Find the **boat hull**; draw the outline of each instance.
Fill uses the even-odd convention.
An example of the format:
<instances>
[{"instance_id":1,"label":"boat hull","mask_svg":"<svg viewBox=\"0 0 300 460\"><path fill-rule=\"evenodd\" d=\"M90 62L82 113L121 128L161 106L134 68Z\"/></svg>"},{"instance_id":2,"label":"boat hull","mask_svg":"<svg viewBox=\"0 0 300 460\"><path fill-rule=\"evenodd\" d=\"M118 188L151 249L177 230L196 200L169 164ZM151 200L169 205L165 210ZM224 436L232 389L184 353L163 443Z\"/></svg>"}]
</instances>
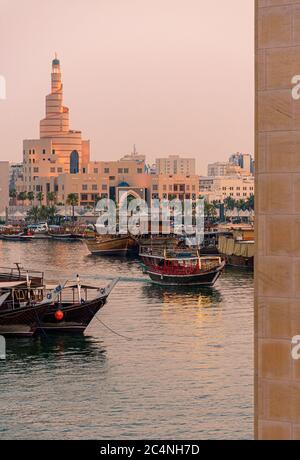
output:
<instances>
[{"instance_id":1,"label":"boat hull","mask_svg":"<svg viewBox=\"0 0 300 460\"><path fill-rule=\"evenodd\" d=\"M246 257L233 255L229 256L228 255L224 256L226 259L226 264L229 266L241 268L245 268L251 270L255 269L254 268L254 257Z\"/></svg>"},{"instance_id":2,"label":"boat hull","mask_svg":"<svg viewBox=\"0 0 300 460\"><path fill-rule=\"evenodd\" d=\"M127 253L131 252L135 249L137 245L135 241L130 237L126 236L122 237L115 238L111 238L101 237L95 240L87 240L86 244L91 254L96 255L102 255L106 256L117 255L125 256Z\"/></svg>"},{"instance_id":3,"label":"boat hull","mask_svg":"<svg viewBox=\"0 0 300 460\"><path fill-rule=\"evenodd\" d=\"M34 238L34 236L27 236L23 235L19 237L19 240L23 242L28 242L33 240Z\"/></svg>"},{"instance_id":4,"label":"boat hull","mask_svg":"<svg viewBox=\"0 0 300 460\"><path fill-rule=\"evenodd\" d=\"M24 307L13 310L0 311L0 335L7 337L11 336L16 337L27 336L31 336L35 334L37 327L40 323L45 314L49 309L49 305L41 305L22 308Z\"/></svg>"},{"instance_id":5,"label":"boat hull","mask_svg":"<svg viewBox=\"0 0 300 460\"><path fill-rule=\"evenodd\" d=\"M49 233L49 237L54 240L59 241L76 241L80 239L77 235L69 234L53 234Z\"/></svg>"},{"instance_id":6,"label":"boat hull","mask_svg":"<svg viewBox=\"0 0 300 460\"><path fill-rule=\"evenodd\" d=\"M6 241L20 241L21 234L16 234L18 235L2 235L2 239Z\"/></svg>"},{"instance_id":7,"label":"boat hull","mask_svg":"<svg viewBox=\"0 0 300 460\"><path fill-rule=\"evenodd\" d=\"M37 333L56 334L83 334L85 330L94 317L105 304L107 299L107 295L106 297L97 298L89 302L86 302L82 304L55 305L45 314L37 328ZM56 319L55 314L58 308L63 312L63 319L60 321Z\"/></svg>"},{"instance_id":8,"label":"boat hull","mask_svg":"<svg viewBox=\"0 0 300 460\"><path fill-rule=\"evenodd\" d=\"M218 268L218 270L212 272L194 275L180 275L178 276L161 274L149 271L147 273L152 281L157 284L161 285L176 286L205 286L209 287L213 286L216 282L220 275L222 270Z\"/></svg>"}]
</instances>

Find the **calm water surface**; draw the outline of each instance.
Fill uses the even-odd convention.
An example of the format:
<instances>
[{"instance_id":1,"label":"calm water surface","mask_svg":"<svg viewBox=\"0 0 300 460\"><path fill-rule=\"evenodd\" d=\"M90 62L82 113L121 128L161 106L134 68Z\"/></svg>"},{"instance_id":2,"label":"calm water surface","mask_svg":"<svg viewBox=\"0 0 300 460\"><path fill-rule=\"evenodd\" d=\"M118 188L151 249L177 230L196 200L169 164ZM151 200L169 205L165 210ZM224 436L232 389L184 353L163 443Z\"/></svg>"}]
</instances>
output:
<instances>
[{"instance_id":1,"label":"calm water surface","mask_svg":"<svg viewBox=\"0 0 300 460\"><path fill-rule=\"evenodd\" d=\"M87 330L86 337L66 337L27 339L10 339L7 344L7 361L0 363L0 438L53 439L137 439L228 439L243 438L252 439L253 409L253 277L249 272L227 269L212 290L162 288L152 285L142 273L137 260L113 259L90 256L83 242L70 243L45 241L25 242L0 242L1 266L9 266L20 261L28 268L43 270L48 280L73 279L78 272L82 279L105 285L107 278L119 275L122 279L110 296L107 304L97 317L107 326L130 340L121 337L111 332L95 318Z\"/></svg>"}]
</instances>

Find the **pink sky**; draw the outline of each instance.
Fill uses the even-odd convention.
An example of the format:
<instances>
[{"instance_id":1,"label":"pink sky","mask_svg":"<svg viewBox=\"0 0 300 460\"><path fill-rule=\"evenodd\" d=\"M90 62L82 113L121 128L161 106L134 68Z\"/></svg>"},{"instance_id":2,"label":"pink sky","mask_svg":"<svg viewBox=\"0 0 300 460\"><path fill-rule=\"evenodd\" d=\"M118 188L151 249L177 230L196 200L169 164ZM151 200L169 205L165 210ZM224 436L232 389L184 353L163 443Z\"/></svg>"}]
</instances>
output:
<instances>
[{"instance_id":1,"label":"pink sky","mask_svg":"<svg viewBox=\"0 0 300 460\"><path fill-rule=\"evenodd\" d=\"M7 83L7 101L0 100L0 160L22 161L22 139L38 137L39 120L44 117L44 100L50 89L51 61L56 50L61 61L66 105L70 108L71 128L83 130L83 137L91 140L92 160L116 159L132 150L132 145L136 143L138 151L146 154L149 162L160 156L178 154L197 157L198 173L206 173L207 162L224 161L232 153L238 151L253 152L254 119L254 0L248 0L89 0L0 0L0 74L5 76Z\"/></svg>"}]
</instances>

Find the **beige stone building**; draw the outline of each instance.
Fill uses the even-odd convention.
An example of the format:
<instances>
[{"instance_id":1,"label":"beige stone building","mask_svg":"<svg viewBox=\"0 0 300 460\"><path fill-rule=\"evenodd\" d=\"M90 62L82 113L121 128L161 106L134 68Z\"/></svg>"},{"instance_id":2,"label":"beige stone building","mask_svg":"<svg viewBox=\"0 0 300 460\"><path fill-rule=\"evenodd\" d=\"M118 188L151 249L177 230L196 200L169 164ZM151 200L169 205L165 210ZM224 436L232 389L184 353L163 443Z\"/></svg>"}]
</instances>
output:
<instances>
[{"instance_id":1,"label":"beige stone building","mask_svg":"<svg viewBox=\"0 0 300 460\"><path fill-rule=\"evenodd\" d=\"M226 169L228 165L228 162L216 162L208 165L207 173L208 177L226 176Z\"/></svg>"},{"instance_id":2,"label":"beige stone building","mask_svg":"<svg viewBox=\"0 0 300 460\"><path fill-rule=\"evenodd\" d=\"M151 199L167 199L169 200L178 199L182 200L187 199L191 199L194 201L199 198L199 176L195 175L188 176L180 175L170 175L160 174L152 177L151 190Z\"/></svg>"},{"instance_id":3,"label":"beige stone building","mask_svg":"<svg viewBox=\"0 0 300 460\"><path fill-rule=\"evenodd\" d=\"M251 155L247 154L238 153L230 156L229 161L225 162L216 162L208 165L208 176L210 177L214 176L214 177L230 175L236 174L241 175L248 176L253 175L254 171L254 162Z\"/></svg>"},{"instance_id":4,"label":"beige stone building","mask_svg":"<svg viewBox=\"0 0 300 460\"><path fill-rule=\"evenodd\" d=\"M232 176L212 177L200 177L200 184L199 186L200 194L206 198L210 202L216 201L223 202L226 198L230 197L236 200L243 200L245 201L249 198L255 193L255 184L253 176L243 176L236 175Z\"/></svg>"},{"instance_id":5,"label":"beige stone building","mask_svg":"<svg viewBox=\"0 0 300 460\"><path fill-rule=\"evenodd\" d=\"M79 205L93 205L98 197L112 199L118 203L121 196L125 193L134 197L149 200L149 193L151 185L151 176L147 173L145 161L132 157L131 160L128 158L117 161L106 162L102 161L89 162L86 173L73 174L62 174L55 180L56 184L56 188L57 202L65 202L69 193L77 193Z\"/></svg>"},{"instance_id":6,"label":"beige stone building","mask_svg":"<svg viewBox=\"0 0 300 460\"><path fill-rule=\"evenodd\" d=\"M178 155L171 155L166 158L160 158L156 159L156 174L175 175L182 175L180 176L189 175L196 175L196 163L194 158L189 158L181 157Z\"/></svg>"},{"instance_id":7,"label":"beige stone building","mask_svg":"<svg viewBox=\"0 0 300 460\"><path fill-rule=\"evenodd\" d=\"M82 206L94 206L99 198L109 198L118 203L128 196L145 199L150 205L153 196L163 197L172 195L181 198L188 198L197 199L199 190L199 178L195 174L195 159L183 158L176 156L171 156L166 159L158 159L156 163L160 174L153 174L146 165L146 157L136 151L135 145L132 154L127 154L117 161L90 161L90 148L89 141L82 140L82 135L80 131L71 130L69 124L69 109L63 105L63 88L59 61L56 56L52 63L51 86L51 92L46 98L46 116L40 123L40 139L24 140L23 147L23 176L17 180L17 192L25 191L34 193L36 198L40 191L43 195L43 202L47 204L49 192L54 193L56 204L66 204L69 194L75 194L78 199L78 204Z\"/></svg>"},{"instance_id":8,"label":"beige stone building","mask_svg":"<svg viewBox=\"0 0 300 460\"><path fill-rule=\"evenodd\" d=\"M0 161L0 212L3 212L9 204L9 162L4 161Z\"/></svg>"},{"instance_id":9,"label":"beige stone building","mask_svg":"<svg viewBox=\"0 0 300 460\"><path fill-rule=\"evenodd\" d=\"M124 156L120 161L96 162L90 162L90 146L89 141L82 140L82 135L80 131L71 130L69 124L69 109L63 105L63 89L60 66L60 62L56 57L52 62L51 85L51 92L46 98L46 116L40 123L40 139L24 140L23 145L23 176L15 183L18 194L22 191L37 193L42 192L44 198L42 202L46 203L48 192L54 192L56 203L65 203L70 193L77 193L79 205L93 205L99 197L108 197L118 201L120 194L129 193L136 197L149 198L150 188L150 176L147 170L145 156L137 153L135 147L133 153Z\"/></svg>"},{"instance_id":10,"label":"beige stone building","mask_svg":"<svg viewBox=\"0 0 300 460\"><path fill-rule=\"evenodd\" d=\"M299 95L300 67L300 0L256 0L256 160L255 164L257 197L256 208L255 306L255 419L256 437L263 439L300 439L300 361L292 358L292 337L300 335L300 240L299 236L300 214L300 103Z\"/></svg>"},{"instance_id":11,"label":"beige stone building","mask_svg":"<svg viewBox=\"0 0 300 460\"><path fill-rule=\"evenodd\" d=\"M46 98L46 114L44 119L40 123L40 139L23 140L23 181L18 181L18 191L37 192L42 191L46 196L47 192L54 192L53 186L54 182L52 179L57 177L61 174L72 174L83 173L87 170L90 154L90 148L89 141L82 140L82 135L81 131L70 130L69 121L69 109L63 105L63 88L60 65L60 61L56 57L52 62L51 85L51 92Z\"/></svg>"}]
</instances>

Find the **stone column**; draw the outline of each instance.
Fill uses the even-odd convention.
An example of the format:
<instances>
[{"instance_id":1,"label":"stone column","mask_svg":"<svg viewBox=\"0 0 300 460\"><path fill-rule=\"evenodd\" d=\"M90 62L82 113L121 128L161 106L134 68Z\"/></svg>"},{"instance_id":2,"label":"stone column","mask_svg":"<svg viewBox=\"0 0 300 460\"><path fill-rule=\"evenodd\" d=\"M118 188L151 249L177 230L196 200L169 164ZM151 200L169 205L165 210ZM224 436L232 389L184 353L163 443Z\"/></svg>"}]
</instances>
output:
<instances>
[{"instance_id":1,"label":"stone column","mask_svg":"<svg viewBox=\"0 0 300 460\"><path fill-rule=\"evenodd\" d=\"M300 99L298 95L296 75L300 76L300 0L256 0L256 200L256 242L255 279L255 381L256 437L260 439L300 439L300 361L292 360L291 349L292 336L300 335Z\"/></svg>"}]
</instances>

